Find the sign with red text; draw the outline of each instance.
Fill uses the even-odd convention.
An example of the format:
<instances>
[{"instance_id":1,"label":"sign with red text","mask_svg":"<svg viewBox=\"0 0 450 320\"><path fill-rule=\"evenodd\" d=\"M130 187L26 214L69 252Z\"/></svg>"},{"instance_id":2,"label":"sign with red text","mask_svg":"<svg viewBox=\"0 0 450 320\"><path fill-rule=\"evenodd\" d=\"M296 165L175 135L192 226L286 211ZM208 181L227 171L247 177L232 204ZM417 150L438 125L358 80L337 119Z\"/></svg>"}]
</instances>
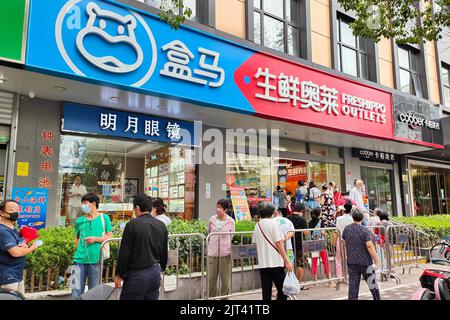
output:
<instances>
[{"instance_id":1,"label":"sign with red text","mask_svg":"<svg viewBox=\"0 0 450 320\"><path fill-rule=\"evenodd\" d=\"M305 66L272 57L258 52L245 62L235 73L235 81L259 116L277 119L365 136L389 139L393 139L393 123L392 98L390 93Z\"/></svg>"}]
</instances>

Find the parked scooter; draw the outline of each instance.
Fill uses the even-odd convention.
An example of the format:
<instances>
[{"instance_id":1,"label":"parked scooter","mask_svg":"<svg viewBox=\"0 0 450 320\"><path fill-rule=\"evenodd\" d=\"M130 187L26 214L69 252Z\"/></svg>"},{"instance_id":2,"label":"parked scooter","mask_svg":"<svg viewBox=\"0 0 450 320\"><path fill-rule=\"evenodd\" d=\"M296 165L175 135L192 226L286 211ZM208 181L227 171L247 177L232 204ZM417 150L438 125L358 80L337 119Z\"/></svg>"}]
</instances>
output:
<instances>
[{"instance_id":1,"label":"parked scooter","mask_svg":"<svg viewBox=\"0 0 450 320\"><path fill-rule=\"evenodd\" d=\"M441 270L431 269L425 269L422 274L420 278L421 288L415 292L411 298L413 300L450 300L450 272Z\"/></svg>"}]
</instances>

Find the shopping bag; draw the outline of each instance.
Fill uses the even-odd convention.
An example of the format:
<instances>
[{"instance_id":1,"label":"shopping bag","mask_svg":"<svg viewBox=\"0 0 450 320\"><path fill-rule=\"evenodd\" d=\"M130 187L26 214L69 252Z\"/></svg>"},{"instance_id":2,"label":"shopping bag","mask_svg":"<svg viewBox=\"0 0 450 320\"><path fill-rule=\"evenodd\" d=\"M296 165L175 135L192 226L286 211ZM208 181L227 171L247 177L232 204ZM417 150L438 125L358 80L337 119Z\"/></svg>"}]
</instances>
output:
<instances>
[{"instance_id":1,"label":"shopping bag","mask_svg":"<svg viewBox=\"0 0 450 320\"><path fill-rule=\"evenodd\" d=\"M300 293L300 285L294 273L292 272L288 272L285 278L283 285L283 293L286 295L296 295Z\"/></svg>"}]
</instances>

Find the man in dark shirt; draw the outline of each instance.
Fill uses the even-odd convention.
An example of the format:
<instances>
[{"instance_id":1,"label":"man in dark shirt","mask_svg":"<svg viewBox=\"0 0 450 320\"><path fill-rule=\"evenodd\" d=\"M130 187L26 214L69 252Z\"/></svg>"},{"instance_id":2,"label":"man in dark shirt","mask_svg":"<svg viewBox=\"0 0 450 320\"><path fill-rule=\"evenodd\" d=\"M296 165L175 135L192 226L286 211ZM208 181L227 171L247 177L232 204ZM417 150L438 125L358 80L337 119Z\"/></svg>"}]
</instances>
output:
<instances>
[{"instance_id":1,"label":"man in dark shirt","mask_svg":"<svg viewBox=\"0 0 450 320\"><path fill-rule=\"evenodd\" d=\"M295 232L295 244L294 242L294 238L292 238L293 243L293 247L295 247L296 252L297 266L297 270L296 274L297 278L300 282L303 281L304 272L303 268L307 265L307 258L303 253L302 246L302 242L303 232ZM295 230L304 229L308 229L307 220L303 217L304 213L305 207L302 203L297 203L294 207L293 215L287 218L293 223ZM302 289L306 289L304 286Z\"/></svg>"},{"instance_id":2,"label":"man in dark shirt","mask_svg":"<svg viewBox=\"0 0 450 320\"><path fill-rule=\"evenodd\" d=\"M0 288L13 290L25 294L24 290L23 273L26 255L36 250L37 246L34 244L29 247L28 246L15 228L15 224L19 217L19 213L20 209L18 204L13 200L6 200L0 204Z\"/></svg>"},{"instance_id":3,"label":"man in dark shirt","mask_svg":"<svg viewBox=\"0 0 450 320\"><path fill-rule=\"evenodd\" d=\"M168 256L168 230L163 222L151 216L152 202L151 198L144 194L140 194L135 197L133 202L134 210L137 218L130 221L126 226L123 235L119 252L118 263L118 274L115 279L116 288L120 288L123 280L123 285L120 300L158 300L161 276L159 275L166 267Z\"/></svg>"},{"instance_id":4,"label":"man in dark shirt","mask_svg":"<svg viewBox=\"0 0 450 320\"><path fill-rule=\"evenodd\" d=\"M347 251L347 261L349 273L349 291L348 300L358 300L361 275L367 283L372 294L374 300L380 300L380 294L376 278L375 270L380 268L380 261L378 257L373 243L371 239L371 234L367 228L361 225L364 218L364 214L356 208L352 215L354 223L345 227L343 233L342 238L345 242ZM375 268L371 264L375 263Z\"/></svg>"}]
</instances>

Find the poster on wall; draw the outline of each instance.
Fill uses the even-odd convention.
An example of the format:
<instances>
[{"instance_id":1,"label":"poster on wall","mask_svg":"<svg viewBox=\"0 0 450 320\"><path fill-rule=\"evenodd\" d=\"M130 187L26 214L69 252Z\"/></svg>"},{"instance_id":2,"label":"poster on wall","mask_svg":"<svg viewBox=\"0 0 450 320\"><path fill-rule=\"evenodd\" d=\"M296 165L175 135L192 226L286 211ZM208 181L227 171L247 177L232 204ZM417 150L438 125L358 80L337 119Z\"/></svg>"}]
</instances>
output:
<instances>
[{"instance_id":1,"label":"poster on wall","mask_svg":"<svg viewBox=\"0 0 450 320\"><path fill-rule=\"evenodd\" d=\"M12 193L12 198L19 204L20 208L20 216L18 220L18 224L19 228L25 226L32 227L39 230L40 229L45 228L46 218L46 214L48 202L48 189L44 188L13 188Z\"/></svg>"},{"instance_id":2,"label":"poster on wall","mask_svg":"<svg viewBox=\"0 0 450 320\"><path fill-rule=\"evenodd\" d=\"M61 139L62 139L60 155L60 173L77 173L81 174L85 173L86 169L86 155L87 151L86 144L87 139L83 138L71 136L62 136Z\"/></svg>"},{"instance_id":3,"label":"poster on wall","mask_svg":"<svg viewBox=\"0 0 450 320\"><path fill-rule=\"evenodd\" d=\"M230 187L230 192L233 209L237 222L246 220L248 221L252 219L251 218L249 207L245 190L243 187Z\"/></svg>"}]
</instances>

